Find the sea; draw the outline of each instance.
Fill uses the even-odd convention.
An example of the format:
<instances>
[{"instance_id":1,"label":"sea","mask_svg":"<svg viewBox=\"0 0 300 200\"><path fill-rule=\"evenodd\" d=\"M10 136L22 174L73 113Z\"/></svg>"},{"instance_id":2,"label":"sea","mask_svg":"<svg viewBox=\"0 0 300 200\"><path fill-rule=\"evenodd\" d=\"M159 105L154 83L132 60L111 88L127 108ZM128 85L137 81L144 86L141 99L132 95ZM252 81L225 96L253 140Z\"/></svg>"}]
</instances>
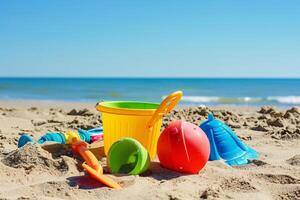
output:
<instances>
[{"instance_id":1,"label":"sea","mask_svg":"<svg viewBox=\"0 0 300 200\"><path fill-rule=\"evenodd\" d=\"M224 105L247 106L253 106L272 105L280 107L287 107L300 105L300 79L275 79L233 78L0 78L0 100L37 100L81 102L116 101L129 101L160 102L167 95L175 91L179 90L183 91L184 95L179 105L190 106L213 106Z\"/></svg>"}]
</instances>

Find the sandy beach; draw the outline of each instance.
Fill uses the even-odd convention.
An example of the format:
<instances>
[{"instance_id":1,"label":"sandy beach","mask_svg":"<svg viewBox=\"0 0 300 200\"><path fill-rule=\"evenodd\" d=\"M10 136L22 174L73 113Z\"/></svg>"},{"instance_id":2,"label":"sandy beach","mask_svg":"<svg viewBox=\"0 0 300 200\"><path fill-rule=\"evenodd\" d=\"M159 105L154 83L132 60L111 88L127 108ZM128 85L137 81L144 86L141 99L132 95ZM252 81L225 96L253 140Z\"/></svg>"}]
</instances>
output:
<instances>
[{"instance_id":1,"label":"sandy beach","mask_svg":"<svg viewBox=\"0 0 300 200\"><path fill-rule=\"evenodd\" d=\"M123 189L119 190L110 189L99 184L88 177L81 177L85 174L80 166L81 161L69 150L63 148L51 153L36 145L29 144L17 150L17 141L22 133L29 133L35 140L48 131L59 131L63 132L79 128L88 129L101 126L102 122L100 113L96 111L93 104L38 101L1 101L0 107L0 199L135 199L167 199L171 200L206 199L300 199L300 109L295 107L286 109L281 109L270 107L216 107L212 108L200 107L187 107L177 108L164 118L164 127L173 120L182 119L198 125L206 118L208 113L212 112L218 118L226 122L244 142L258 151L260 155L258 159L246 166L236 167L229 167L221 161L208 162L204 169L195 175L185 175L162 168L157 159L152 162L149 171L139 176L117 175L110 174L108 175L122 185ZM101 158L101 162L104 167L106 175L108 173L105 158Z\"/></svg>"},{"instance_id":2,"label":"sandy beach","mask_svg":"<svg viewBox=\"0 0 300 200\"><path fill-rule=\"evenodd\" d=\"M0 200L206 200L300 200L300 25L300 1L134 1L130 0L114 1L72 1L50 0L0 1Z\"/></svg>"}]
</instances>

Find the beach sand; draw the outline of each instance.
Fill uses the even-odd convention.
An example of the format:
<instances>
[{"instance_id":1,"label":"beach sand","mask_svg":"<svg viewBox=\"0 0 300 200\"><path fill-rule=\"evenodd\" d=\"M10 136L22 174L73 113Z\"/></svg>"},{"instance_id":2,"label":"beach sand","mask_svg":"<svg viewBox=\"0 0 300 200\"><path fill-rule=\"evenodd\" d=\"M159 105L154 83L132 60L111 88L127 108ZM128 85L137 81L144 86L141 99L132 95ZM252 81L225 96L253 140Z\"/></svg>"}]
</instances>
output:
<instances>
[{"instance_id":1,"label":"beach sand","mask_svg":"<svg viewBox=\"0 0 300 200\"><path fill-rule=\"evenodd\" d=\"M171 200L206 199L300 199L300 108L276 109L269 107L257 108L235 107L223 107L207 108L201 107L177 108L164 118L164 127L173 120L184 119L197 125L205 119L208 112L213 112L216 117L223 120L233 128L241 139L260 153L259 158L248 165L239 167L229 167L221 161L208 162L204 169L195 175L186 175L167 170L161 167L157 159L153 161L148 171L140 176L112 175L108 173L108 169L104 168L106 174L121 184L123 189L115 190L104 187L86 176L82 177L84 173L79 165L81 161L68 150L63 148L52 154L37 145L29 144L17 150L17 141L22 133L28 133L36 139L48 131L62 131L75 130L79 128L87 129L101 126L101 118L100 113L96 111L93 104L55 102L15 101L2 101L0 106L0 199L135 199L167 199ZM102 165L106 165L105 158L101 158Z\"/></svg>"}]
</instances>

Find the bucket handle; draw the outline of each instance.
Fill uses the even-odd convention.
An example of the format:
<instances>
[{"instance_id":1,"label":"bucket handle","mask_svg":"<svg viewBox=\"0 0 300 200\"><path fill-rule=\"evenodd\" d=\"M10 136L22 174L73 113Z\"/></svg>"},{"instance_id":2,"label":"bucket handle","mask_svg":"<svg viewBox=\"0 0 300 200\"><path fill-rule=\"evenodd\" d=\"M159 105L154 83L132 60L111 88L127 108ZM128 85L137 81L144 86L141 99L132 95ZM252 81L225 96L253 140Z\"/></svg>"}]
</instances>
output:
<instances>
[{"instance_id":1,"label":"bucket handle","mask_svg":"<svg viewBox=\"0 0 300 200\"><path fill-rule=\"evenodd\" d=\"M181 99L183 95L182 91L177 91L175 92L174 92L165 98L160 105L156 110L151 119L149 120L148 125L149 128L152 128L158 119L164 115L170 112L178 103Z\"/></svg>"}]
</instances>

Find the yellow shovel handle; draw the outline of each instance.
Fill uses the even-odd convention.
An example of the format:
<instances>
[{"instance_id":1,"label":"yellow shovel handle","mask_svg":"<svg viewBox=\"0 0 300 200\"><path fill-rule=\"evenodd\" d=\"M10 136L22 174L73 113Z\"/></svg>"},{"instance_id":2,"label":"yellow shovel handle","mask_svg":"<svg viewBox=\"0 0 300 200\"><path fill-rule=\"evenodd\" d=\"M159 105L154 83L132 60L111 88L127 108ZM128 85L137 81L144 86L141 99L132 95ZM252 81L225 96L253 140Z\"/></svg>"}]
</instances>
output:
<instances>
[{"instance_id":1,"label":"yellow shovel handle","mask_svg":"<svg viewBox=\"0 0 300 200\"><path fill-rule=\"evenodd\" d=\"M157 120L158 120L164 115L170 112L178 103L181 99L183 95L182 91L176 91L165 98L160 105L153 115L151 119L149 120L148 125L149 128L152 128Z\"/></svg>"}]
</instances>

